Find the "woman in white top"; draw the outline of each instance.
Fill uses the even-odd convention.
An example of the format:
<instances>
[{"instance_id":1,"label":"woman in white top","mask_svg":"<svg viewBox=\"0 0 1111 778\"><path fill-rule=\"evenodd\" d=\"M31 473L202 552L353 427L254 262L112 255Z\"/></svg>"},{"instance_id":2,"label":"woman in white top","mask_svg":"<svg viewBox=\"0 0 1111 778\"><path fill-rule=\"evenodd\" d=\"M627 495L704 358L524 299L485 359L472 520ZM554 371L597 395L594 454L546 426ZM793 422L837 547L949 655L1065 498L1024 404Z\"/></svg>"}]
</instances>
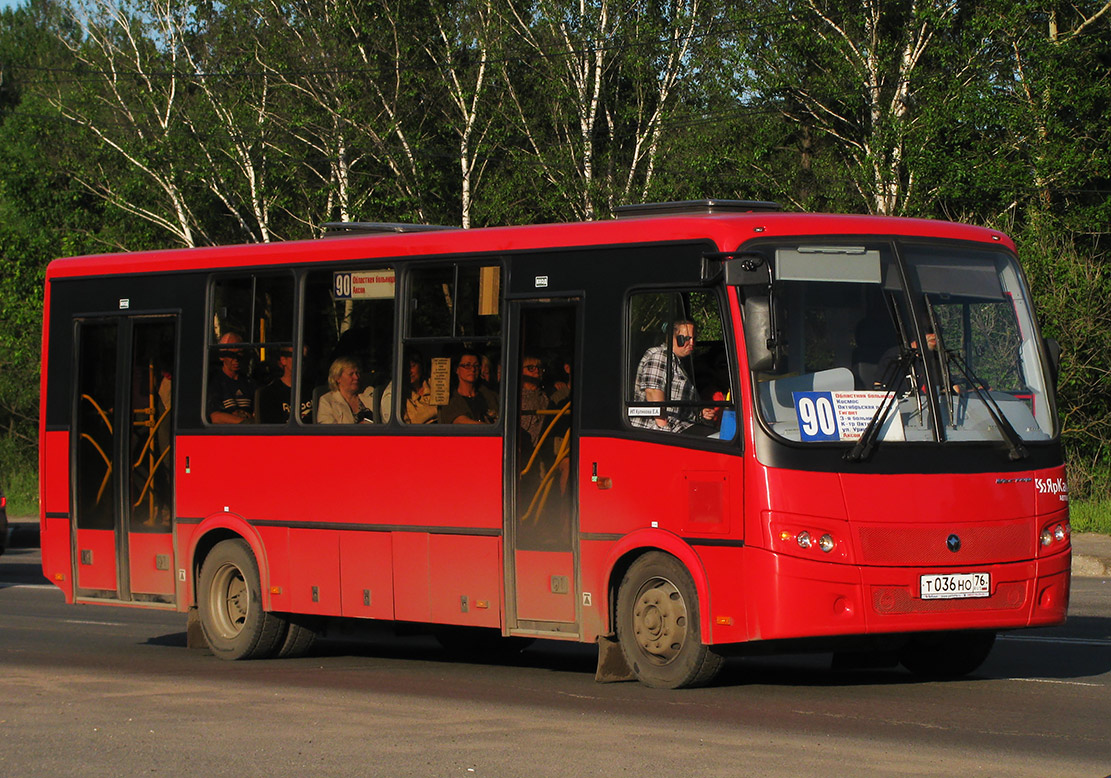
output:
<instances>
[{"instance_id":1,"label":"woman in white top","mask_svg":"<svg viewBox=\"0 0 1111 778\"><path fill-rule=\"evenodd\" d=\"M328 383L332 391L320 397L317 412L317 422L322 424L335 423L345 424L374 422L372 410L373 402L373 389L369 388L360 395L360 373L358 363L353 359L346 357L340 357L333 362L329 370Z\"/></svg>"}]
</instances>

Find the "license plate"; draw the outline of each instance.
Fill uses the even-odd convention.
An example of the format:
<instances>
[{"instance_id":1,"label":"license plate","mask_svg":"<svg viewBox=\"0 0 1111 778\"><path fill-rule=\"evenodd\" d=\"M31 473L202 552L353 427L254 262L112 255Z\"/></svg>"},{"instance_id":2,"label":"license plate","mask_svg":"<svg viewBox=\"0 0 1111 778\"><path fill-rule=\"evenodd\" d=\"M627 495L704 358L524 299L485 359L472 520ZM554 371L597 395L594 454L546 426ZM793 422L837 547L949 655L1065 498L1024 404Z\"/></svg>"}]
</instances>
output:
<instances>
[{"instance_id":1,"label":"license plate","mask_svg":"<svg viewBox=\"0 0 1111 778\"><path fill-rule=\"evenodd\" d=\"M990 597L990 573L978 572L979 573L921 575L920 580L920 595L922 599L946 599Z\"/></svg>"}]
</instances>

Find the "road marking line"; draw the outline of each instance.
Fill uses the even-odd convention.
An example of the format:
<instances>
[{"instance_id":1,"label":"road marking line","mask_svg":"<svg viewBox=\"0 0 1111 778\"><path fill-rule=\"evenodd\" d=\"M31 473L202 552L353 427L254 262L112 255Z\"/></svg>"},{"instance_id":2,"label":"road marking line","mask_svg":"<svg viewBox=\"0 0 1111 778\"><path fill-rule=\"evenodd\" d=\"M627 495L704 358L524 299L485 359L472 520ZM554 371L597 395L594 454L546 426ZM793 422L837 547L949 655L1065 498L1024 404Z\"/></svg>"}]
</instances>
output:
<instances>
[{"instance_id":1,"label":"road marking line","mask_svg":"<svg viewBox=\"0 0 1111 778\"><path fill-rule=\"evenodd\" d=\"M0 581L0 588L5 588L9 589L13 588L28 589L34 589L49 590L56 589L55 585L47 584L16 584L14 583L10 584Z\"/></svg>"},{"instance_id":2,"label":"road marking line","mask_svg":"<svg viewBox=\"0 0 1111 778\"><path fill-rule=\"evenodd\" d=\"M111 626L125 626L124 623L83 620L63 620L63 623L71 624L88 625Z\"/></svg>"},{"instance_id":3,"label":"road marking line","mask_svg":"<svg viewBox=\"0 0 1111 778\"><path fill-rule=\"evenodd\" d=\"M1102 688L1104 684L1069 681L1053 679L1025 678L1011 678L1007 680L1023 682L1052 684Z\"/></svg>"},{"instance_id":4,"label":"road marking line","mask_svg":"<svg viewBox=\"0 0 1111 778\"><path fill-rule=\"evenodd\" d=\"M1111 646L1111 639L1099 638L1080 638L1058 637L1030 636L1006 635L999 636L1000 640L1044 643L1068 645L1105 646Z\"/></svg>"}]
</instances>

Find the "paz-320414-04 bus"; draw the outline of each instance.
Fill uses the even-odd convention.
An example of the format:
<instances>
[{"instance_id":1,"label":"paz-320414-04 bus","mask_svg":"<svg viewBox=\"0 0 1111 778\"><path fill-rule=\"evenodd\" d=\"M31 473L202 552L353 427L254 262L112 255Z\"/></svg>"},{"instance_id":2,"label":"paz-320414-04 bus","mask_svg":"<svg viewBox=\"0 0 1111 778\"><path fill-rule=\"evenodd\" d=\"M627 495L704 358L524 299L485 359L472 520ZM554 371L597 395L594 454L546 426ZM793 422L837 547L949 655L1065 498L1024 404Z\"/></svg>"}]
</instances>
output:
<instances>
[{"instance_id":1,"label":"paz-320414-04 bus","mask_svg":"<svg viewBox=\"0 0 1111 778\"><path fill-rule=\"evenodd\" d=\"M1055 347L1041 338L1011 240L992 230L932 221L780 212L772 202L702 201L630 207L612 221L465 230L418 225L344 224L322 240L62 259L47 274L41 421L42 548L44 573L73 601L188 611L191 639L230 659L300 655L334 618L426 625L449 642L499 647L537 637L599 643L599 676L671 688L708 682L729 652L814 649L887 660L923 674L958 675L979 667L999 630L1062 623L1068 605L1071 557L1066 484L1054 402Z\"/></svg>"}]
</instances>

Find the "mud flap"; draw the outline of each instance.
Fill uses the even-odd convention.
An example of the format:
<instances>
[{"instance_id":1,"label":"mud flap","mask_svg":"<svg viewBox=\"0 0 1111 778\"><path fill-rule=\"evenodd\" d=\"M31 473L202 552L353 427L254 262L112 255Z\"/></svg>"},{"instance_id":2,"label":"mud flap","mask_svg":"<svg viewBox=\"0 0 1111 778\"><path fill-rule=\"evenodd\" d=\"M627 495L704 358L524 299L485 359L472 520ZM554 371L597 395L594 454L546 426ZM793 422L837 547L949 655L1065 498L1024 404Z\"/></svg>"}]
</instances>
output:
<instances>
[{"instance_id":1,"label":"mud flap","mask_svg":"<svg viewBox=\"0 0 1111 778\"><path fill-rule=\"evenodd\" d=\"M206 639L204 635L199 616L198 608L195 606L188 609L187 618L187 629L186 633L187 641L186 645L188 649L208 649L209 647Z\"/></svg>"},{"instance_id":2,"label":"mud flap","mask_svg":"<svg viewBox=\"0 0 1111 778\"><path fill-rule=\"evenodd\" d=\"M635 676L628 664L619 643L615 637L599 636L597 640L598 650L598 660L595 678L596 682L603 683L610 683L636 680Z\"/></svg>"}]
</instances>

